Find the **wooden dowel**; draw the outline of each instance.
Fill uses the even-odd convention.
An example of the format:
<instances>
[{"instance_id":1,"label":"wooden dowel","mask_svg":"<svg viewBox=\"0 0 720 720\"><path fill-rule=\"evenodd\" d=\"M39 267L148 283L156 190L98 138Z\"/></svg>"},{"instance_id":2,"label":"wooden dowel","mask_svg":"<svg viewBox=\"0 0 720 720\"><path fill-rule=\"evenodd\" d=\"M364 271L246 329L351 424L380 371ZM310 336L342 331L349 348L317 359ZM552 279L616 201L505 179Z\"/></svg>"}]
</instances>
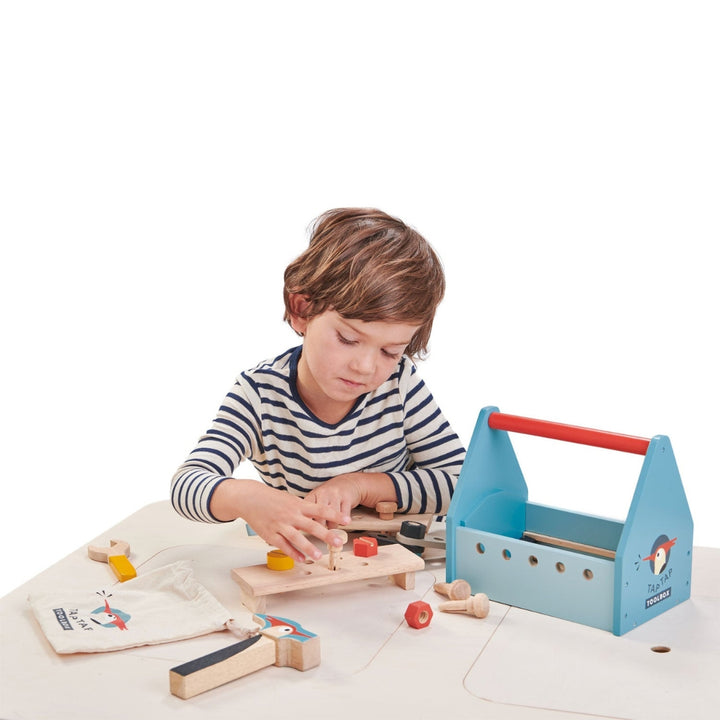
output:
<instances>
[{"instance_id":1,"label":"wooden dowel","mask_svg":"<svg viewBox=\"0 0 720 720\"><path fill-rule=\"evenodd\" d=\"M574 550L611 559L615 559L616 553L615 551L586 544L529 531L523 533L523 538L541 544Z\"/></svg>"}]
</instances>

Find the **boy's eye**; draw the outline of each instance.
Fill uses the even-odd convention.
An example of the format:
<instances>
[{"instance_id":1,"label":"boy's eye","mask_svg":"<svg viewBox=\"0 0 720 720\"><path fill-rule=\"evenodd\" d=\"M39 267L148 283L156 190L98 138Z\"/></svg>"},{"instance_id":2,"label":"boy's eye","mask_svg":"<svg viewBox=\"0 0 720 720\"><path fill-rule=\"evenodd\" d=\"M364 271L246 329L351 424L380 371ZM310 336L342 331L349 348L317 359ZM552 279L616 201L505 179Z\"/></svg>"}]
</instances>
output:
<instances>
[{"instance_id":1,"label":"boy's eye","mask_svg":"<svg viewBox=\"0 0 720 720\"><path fill-rule=\"evenodd\" d=\"M383 348L381 351L387 358L395 360L399 360L402 356L402 352L392 352ZM350 339L337 332L337 338L340 343L346 345L357 345L358 341Z\"/></svg>"},{"instance_id":2,"label":"boy's eye","mask_svg":"<svg viewBox=\"0 0 720 720\"><path fill-rule=\"evenodd\" d=\"M401 359L400 358L402 353L394 353L383 349L382 351L385 356L392 359L397 360Z\"/></svg>"}]
</instances>

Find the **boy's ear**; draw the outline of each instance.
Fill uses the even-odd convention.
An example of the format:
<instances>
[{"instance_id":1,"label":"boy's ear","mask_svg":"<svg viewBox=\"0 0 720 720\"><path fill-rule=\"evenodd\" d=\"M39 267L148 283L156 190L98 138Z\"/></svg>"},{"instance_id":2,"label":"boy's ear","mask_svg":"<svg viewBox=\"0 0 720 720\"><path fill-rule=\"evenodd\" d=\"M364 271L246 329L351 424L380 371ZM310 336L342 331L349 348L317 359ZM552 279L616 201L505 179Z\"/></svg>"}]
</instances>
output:
<instances>
[{"instance_id":1,"label":"boy's ear","mask_svg":"<svg viewBox=\"0 0 720 720\"><path fill-rule=\"evenodd\" d=\"M291 326L298 334L303 335L306 329L308 321L304 316L310 304L309 299L305 296L298 293L290 293L288 298Z\"/></svg>"}]
</instances>

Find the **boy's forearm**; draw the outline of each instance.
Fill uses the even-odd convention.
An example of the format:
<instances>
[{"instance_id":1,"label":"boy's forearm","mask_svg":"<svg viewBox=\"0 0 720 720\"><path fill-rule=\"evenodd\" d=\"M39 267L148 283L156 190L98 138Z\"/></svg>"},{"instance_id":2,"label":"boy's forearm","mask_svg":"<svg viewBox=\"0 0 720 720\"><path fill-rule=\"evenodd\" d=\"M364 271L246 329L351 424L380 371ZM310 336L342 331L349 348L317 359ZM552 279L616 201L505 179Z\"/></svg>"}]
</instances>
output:
<instances>
[{"instance_id":1,"label":"boy's forearm","mask_svg":"<svg viewBox=\"0 0 720 720\"><path fill-rule=\"evenodd\" d=\"M388 474L384 473L362 472L357 473L357 480L361 490L361 499L360 504L367 507L373 508L380 502L388 501L397 502L397 494L395 485Z\"/></svg>"},{"instance_id":2,"label":"boy's forearm","mask_svg":"<svg viewBox=\"0 0 720 720\"><path fill-rule=\"evenodd\" d=\"M248 490L250 489L251 484L258 484L253 480L228 478L217 485L212 495L209 508L213 516L220 521L231 521L243 516L243 502Z\"/></svg>"},{"instance_id":3,"label":"boy's forearm","mask_svg":"<svg viewBox=\"0 0 720 720\"><path fill-rule=\"evenodd\" d=\"M397 489L400 512L415 514L431 513L440 515L447 514L457 481L458 476L452 472L435 468L421 468L417 467L410 471L393 472L391 475Z\"/></svg>"},{"instance_id":4,"label":"boy's forearm","mask_svg":"<svg viewBox=\"0 0 720 720\"><path fill-rule=\"evenodd\" d=\"M210 511L215 519L222 521L231 521L244 516L246 503L251 502L250 494L265 487L256 481L245 479L228 478L217 485L211 498L210 505ZM395 484L387 473L360 472L352 474L352 478L360 492L360 504L373 509L381 501L398 501Z\"/></svg>"}]
</instances>

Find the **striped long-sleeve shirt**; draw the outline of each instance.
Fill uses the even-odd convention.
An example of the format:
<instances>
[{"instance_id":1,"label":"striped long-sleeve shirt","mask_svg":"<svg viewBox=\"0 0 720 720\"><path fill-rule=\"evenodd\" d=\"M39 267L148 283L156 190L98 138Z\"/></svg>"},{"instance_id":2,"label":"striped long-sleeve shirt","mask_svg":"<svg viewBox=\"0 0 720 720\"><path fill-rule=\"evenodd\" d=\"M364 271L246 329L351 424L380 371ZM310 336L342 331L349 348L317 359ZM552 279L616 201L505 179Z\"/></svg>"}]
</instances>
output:
<instances>
[{"instance_id":1,"label":"striped long-sleeve shirt","mask_svg":"<svg viewBox=\"0 0 720 720\"><path fill-rule=\"evenodd\" d=\"M391 377L374 391L361 396L346 417L334 426L316 418L304 404L297 390L297 367L301 346L241 374L226 397L212 425L173 477L171 498L174 508L188 519L206 522L218 522L210 512L210 501L217 484L231 477L242 460L250 460L266 484L302 497L325 480L344 473L362 471L387 473L395 486L399 512L444 514L447 510L465 454L462 444L444 417L410 359L403 357Z\"/></svg>"}]
</instances>

